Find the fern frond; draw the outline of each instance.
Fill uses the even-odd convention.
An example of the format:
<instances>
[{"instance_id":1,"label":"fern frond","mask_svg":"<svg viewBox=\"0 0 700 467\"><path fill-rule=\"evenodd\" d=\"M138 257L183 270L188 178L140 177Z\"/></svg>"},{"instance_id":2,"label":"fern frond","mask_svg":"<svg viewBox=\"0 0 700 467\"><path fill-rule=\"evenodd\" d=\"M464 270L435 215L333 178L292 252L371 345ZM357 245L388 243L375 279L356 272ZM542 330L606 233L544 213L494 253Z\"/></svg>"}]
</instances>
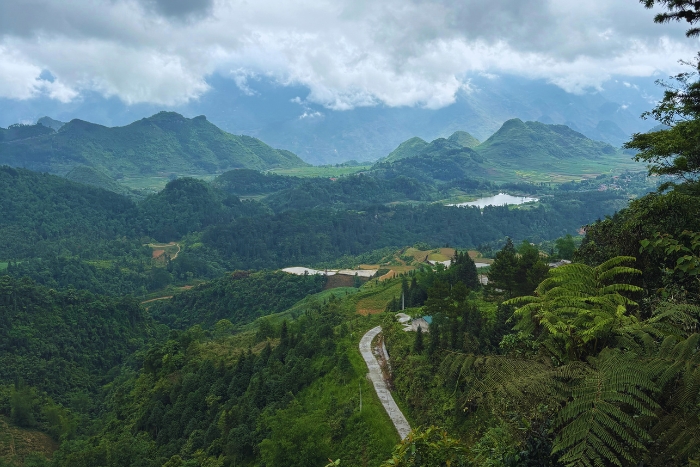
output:
<instances>
[{"instance_id":1,"label":"fern frond","mask_svg":"<svg viewBox=\"0 0 700 467\"><path fill-rule=\"evenodd\" d=\"M636 262L636 258L631 256L618 256L608 260L596 267L596 269L602 273L611 269L617 266L627 263L632 263Z\"/></svg>"},{"instance_id":2,"label":"fern frond","mask_svg":"<svg viewBox=\"0 0 700 467\"><path fill-rule=\"evenodd\" d=\"M591 465L619 465L635 462L637 453L643 451L650 436L638 423L635 417L640 415L653 416L657 405L648 394L656 390L656 386L650 376L636 367L633 355L625 355L618 351L606 350L597 359L591 359L590 372L578 383L573 386L570 400L559 413L556 422L558 432L554 442L553 453L562 453L560 461L571 467Z\"/></svg>"},{"instance_id":3,"label":"fern frond","mask_svg":"<svg viewBox=\"0 0 700 467\"><path fill-rule=\"evenodd\" d=\"M597 278L599 282L604 282L613 279L618 276L627 274L636 275L641 275L642 271L634 268L621 266L616 266L609 269L603 271L599 273Z\"/></svg>"}]
</instances>

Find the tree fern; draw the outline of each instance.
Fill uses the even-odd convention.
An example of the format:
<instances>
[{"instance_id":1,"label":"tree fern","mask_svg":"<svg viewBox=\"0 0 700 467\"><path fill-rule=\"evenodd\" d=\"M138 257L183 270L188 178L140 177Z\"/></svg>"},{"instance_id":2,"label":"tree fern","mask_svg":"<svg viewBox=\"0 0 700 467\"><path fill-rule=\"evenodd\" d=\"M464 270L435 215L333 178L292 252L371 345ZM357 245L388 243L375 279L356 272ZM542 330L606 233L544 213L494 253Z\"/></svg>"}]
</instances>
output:
<instances>
[{"instance_id":1,"label":"tree fern","mask_svg":"<svg viewBox=\"0 0 700 467\"><path fill-rule=\"evenodd\" d=\"M633 358L616 350L606 350L596 358L590 358L590 366L587 374L571 386L571 398L558 414L556 422L557 435L553 447L553 454L561 453L560 461L570 467L589 466L600 466L633 464L639 460L639 452L644 450L646 442L650 440L650 436L639 424L636 417L641 416L653 417L657 405L648 394L657 389L649 375L637 367Z\"/></svg>"},{"instance_id":2,"label":"tree fern","mask_svg":"<svg viewBox=\"0 0 700 467\"><path fill-rule=\"evenodd\" d=\"M550 270L550 276L537 287L534 296L520 297L509 300L504 304L521 305L514 313L514 317L517 321L515 328L521 332L537 334L541 342L547 342L547 347L551 348L558 358L563 355L569 362L585 357L587 351L595 353L599 349L605 347L606 341L618 327L634 324L638 319L628 311L637 307L637 303L623 294L643 291L639 287L623 282L613 282L621 276L640 274L639 270L622 265L634 261L634 257L616 257L594 268L583 264L574 263ZM591 342L594 349L589 349Z\"/></svg>"},{"instance_id":3,"label":"tree fern","mask_svg":"<svg viewBox=\"0 0 700 467\"><path fill-rule=\"evenodd\" d=\"M463 384L466 388L461 402L465 408L474 405L484 405L490 408L505 411L514 409L520 412L527 412L546 400L548 404L555 406L565 400L567 396L566 382L572 378L581 377L585 372L584 364L577 362L570 365L556 367L548 360L518 359L502 356L480 356L449 352L445 357L440 368L439 373L448 384Z\"/></svg>"},{"instance_id":4,"label":"tree fern","mask_svg":"<svg viewBox=\"0 0 700 467\"><path fill-rule=\"evenodd\" d=\"M663 392L664 410L660 413L658 423L649 431L657 439L658 451L657 458L661 461L684 459L700 454L700 352L700 334L693 334L686 338L680 340L670 335L660 345L657 355L650 361L645 362L645 366L649 368Z\"/></svg>"}]
</instances>

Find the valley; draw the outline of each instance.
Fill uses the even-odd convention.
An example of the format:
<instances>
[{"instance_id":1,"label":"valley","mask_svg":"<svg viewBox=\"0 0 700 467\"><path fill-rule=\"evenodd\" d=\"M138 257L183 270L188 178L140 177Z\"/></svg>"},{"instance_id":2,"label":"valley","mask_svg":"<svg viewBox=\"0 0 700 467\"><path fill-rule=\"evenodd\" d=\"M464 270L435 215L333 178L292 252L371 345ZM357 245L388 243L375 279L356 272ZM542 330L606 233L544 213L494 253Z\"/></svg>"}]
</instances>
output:
<instances>
[{"instance_id":1,"label":"valley","mask_svg":"<svg viewBox=\"0 0 700 467\"><path fill-rule=\"evenodd\" d=\"M5 79L15 68L38 75L15 101L57 100L56 113L0 128L0 467L684 467L700 465L700 115L698 71L672 77L646 123L636 121L628 109L651 99L632 79L576 82L570 75L527 80L509 76L508 67L464 75L440 67L477 58L478 49L458 47L465 20L480 42L485 30L522 29L528 10L543 12L541 5L518 5L512 23L501 17L513 7L474 19L448 2L433 6L426 24L394 20L410 33L394 37L394 68L377 93L356 84L379 81L384 59L345 37L339 42L353 54L351 67L320 46L309 57L301 52L318 35L305 32L329 7L335 17L324 28L347 20L369 44L391 34L385 24L360 27L359 18L369 10L380 21L423 4L304 5L308 13L284 39L269 33L294 12L294 4L274 6L269 30L252 33L255 2L105 2L113 10L98 21L89 11L107 8L99 1L83 12L112 42L138 31L145 38L168 24L167 42L149 49L158 72L134 79L139 40L100 61L121 72L133 94L127 99L107 81L86 75L71 89L70 74L31 65L0 67L0 104L19 82ZM550 60L530 42L528 52L490 49L488 34L482 43L494 60L524 61L536 76ZM279 43L273 73L247 46L264 47L266 41ZM179 34L220 19L229 18L225 34ZM411 56L422 49L437 51L434 41L450 52L450 60ZM218 47L192 49L186 60L175 52L186 42L201 45L214 37ZM0 60L15 65L17 57L0 30ZM676 17L668 1L643 3L669 9L672 19L700 20L698 10ZM577 37L605 36L605 51L620 39L609 30ZM81 24L73 13L55 20L79 31ZM243 58L261 69L231 68L229 78L219 76ZM323 69L336 74L298 91ZM223 39L241 33L235 54ZM93 122L67 116L69 106L78 115L95 115ZM446 78L440 93L426 81ZM537 30L538 37L548 34L545 14ZM586 58L570 45L562 54ZM157 88L158 100L138 100ZM193 108L211 108L211 120ZM86 112L87 102L105 106ZM293 74L284 61L297 60ZM193 74L190 61L206 71ZM4 108L0 121L15 113Z\"/></svg>"}]
</instances>

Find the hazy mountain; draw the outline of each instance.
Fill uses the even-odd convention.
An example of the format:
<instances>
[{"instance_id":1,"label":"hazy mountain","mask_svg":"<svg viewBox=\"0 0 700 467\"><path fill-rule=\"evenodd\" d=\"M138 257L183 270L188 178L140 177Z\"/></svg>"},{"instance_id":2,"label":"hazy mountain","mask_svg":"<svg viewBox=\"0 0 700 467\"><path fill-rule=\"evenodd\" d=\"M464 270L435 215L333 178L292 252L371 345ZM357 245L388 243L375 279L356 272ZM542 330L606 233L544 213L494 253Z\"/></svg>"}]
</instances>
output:
<instances>
[{"instance_id":1,"label":"hazy mountain","mask_svg":"<svg viewBox=\"0 0 700 467\"><path fill-rule=\"evenodd\" d=\"M203 116L188 119L174 112L161 112L151 117L142 119L123 127L110 128L80 120L73 120L62 126L58 132L42 125L11 127L5 131L5 141L0 144L0 164L23 167L51 173L65 174L77 166L87 166L118 179L123 176L166 174L210 174L236 168L249 168L262 170L279 167L293 167L307 165L290 151L274 149L256 138L229 134L212 124ZM22 139L13 134L24 131L29 136Z\"/></svg>"},{"instance_id":2,"label":"hazy mountain","mask_svg":"<svg viewBox=\"0 0 700 467\"><path fill-rule=\"evenodd\" d=\"M65 122L60 122L62 121L55 120L47 116L43 116L45 117L40 118L37 120L37 124L50 128L56 131L60 130L61 127L65 125Z\"/></svg>"},{"instance_id":3,"label":"hazy mountain","mask_svg":"<svg viewBox=\"0 0 700 467\"><path fill-rule=\"evenodd\" d=\"M429 143L418 137L414 137L402 143L385 158L380 160L382 162L395 162L402 159L425 155L434 155L438 154L443 155L461 152L465 148L473 148L480 144L478 140L465 131L457 131L448 138L439 138Z\"/></svg>"},{"instance_id":4,"label":"hazy mountain","mask_svg":"<svg viewBox=\"0 0 700 467\"><path fill-rule=\"evenodd\" d=\"M500 129L474 149L486 159L493 161L498 160L513 160L535 162L544 162L548 160L596 159L606 155L616 154L617 150L608 143L594 141L564 125L549 125L533 121L524 122L519 119L512 119L505 122Z\"/></svg>"},{"instance_id":5,"label":"hazy mountain","mask_svg":"<svg viewBox=\"0 0 700 467\"><path fill-rule=\"evenodd\" d=\"M306 100L310 90L301 86L282 86L264 77L249 79L245 92L231 79L214 73L208 80L211 90L199 99L184 105L170 108L188 117L204 114L212 122L227 132L254 136L275 147L288 149L310 163L336 163L353 159L363 161L376 160L387 155L403 141L415 136L427 141L449 136L458 130L464 130L483 142L506 121L513 118L550 124L564 124L592 139L605 141L618 148L632 133L648 131L656 122L641 120L638 115L649 109L660 96L660 89L653 84L655 78L643 78L607 81L602 88L573 94L543 80L531 80L510 76L472 76L468 88L458 94L454 103L442 108L372 106L340 111L331 110ZM33 122L47 114L57 120L66 121L77 118L110 126L121 126L162 110L160 106L141 104L127 105L114 98L106 99L94 93L87 93L79 100L64 104L43 97L24 101L14 101L0 98L0 127L17 122Z\"/></svg>"},{"instance_id":6,"label":"hazy mountain","mask_svg":"<svg viewBox=\"0 0 700 467\"><path fill-rule=\"evenodd\" d=\"M6 129L0 127L0 143L22 140L29 138L45 135L53 133L53 130L42 125L31 125L15 124L10 126Z\"/></svg>"},{"instance_id":7,"label":"hazy mountain","mask_svg":"<svg viewBox=\"0 0 700 467\"><path fill-rule=\"evenodd\" d=\"M382 162L394 162L406 158L418 156L430 144L419 137L414 137L402 143L384 159L381 159Z\"/></svg>"}]
</instances>

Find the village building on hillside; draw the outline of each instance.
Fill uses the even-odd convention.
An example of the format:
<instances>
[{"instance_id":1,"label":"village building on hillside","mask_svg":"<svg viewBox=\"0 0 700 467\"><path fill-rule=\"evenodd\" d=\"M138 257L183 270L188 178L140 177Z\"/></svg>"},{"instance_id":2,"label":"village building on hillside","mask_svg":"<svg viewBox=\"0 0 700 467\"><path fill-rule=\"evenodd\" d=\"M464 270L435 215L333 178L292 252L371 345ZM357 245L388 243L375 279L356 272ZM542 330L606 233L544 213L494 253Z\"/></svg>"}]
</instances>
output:
<instances>
[{"instance_id":1,"label":"village building on hillside","mask_svg":"<svg viewBox=\"0 0 700 467\"><path fill-rule=\"evenodd\" d=\"M556 268L564 265L571 264L571 261L563 259L561 260L556 262L548 263L548 266L551 268Z\"/></svg>"},{"instance_id":2,"label":"village building on hillside","mask_svg":"<svg viewBox=\"0 0 700 467\"><path fill-rule=\"evenodd\" d=\"M404 313L396 313L396 318L398 322L404 325L403 330L407 332L417 332L419 326L422 332L429 332L429 326L432 322L432 316L425 316L415 319L411 319L411 317Z\"/></svg>"}]
</instances>

